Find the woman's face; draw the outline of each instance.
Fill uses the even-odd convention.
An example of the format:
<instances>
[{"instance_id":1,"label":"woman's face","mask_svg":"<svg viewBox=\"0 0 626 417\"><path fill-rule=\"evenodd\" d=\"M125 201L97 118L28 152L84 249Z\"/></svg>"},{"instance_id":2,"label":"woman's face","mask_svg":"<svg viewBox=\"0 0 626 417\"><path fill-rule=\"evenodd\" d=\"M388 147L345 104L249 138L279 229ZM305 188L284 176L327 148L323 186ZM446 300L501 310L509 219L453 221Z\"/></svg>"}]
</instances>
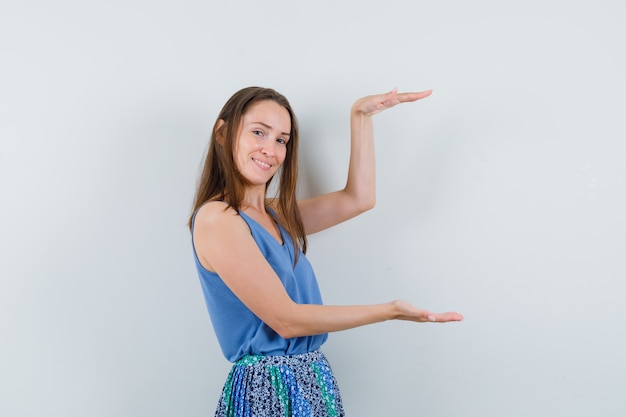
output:
<instances>
[{"instance_id":1,"label":"woman's face","mask_svg":"<svg viewBox=\"0 0 626 417\"><path fill-rule=\"evenodd\" d=\"M235 148L235 161L238 169L243 176L254 185L265 185L271 179L285 159L287 143L290 139L291 121L288 111L282 106L271 100L264 100L251 105L243 116L240 125L239 134Z\"/></svg>"}]
</instances>

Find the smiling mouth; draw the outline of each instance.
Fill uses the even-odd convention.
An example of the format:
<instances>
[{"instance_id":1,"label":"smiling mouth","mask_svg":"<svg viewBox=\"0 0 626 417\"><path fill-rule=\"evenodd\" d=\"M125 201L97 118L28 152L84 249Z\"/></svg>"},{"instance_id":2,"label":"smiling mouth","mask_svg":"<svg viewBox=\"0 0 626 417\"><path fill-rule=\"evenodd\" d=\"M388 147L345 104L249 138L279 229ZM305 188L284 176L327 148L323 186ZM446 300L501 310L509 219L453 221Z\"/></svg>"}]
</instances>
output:
<instances>
[{"instance_id":1,"label":"smiling mouth","mask_svg":"<svg viewBox=\"0 0 626 417\"><path fill-rule=\"evenodd\" d=\"M265 162L253 158L253 161L258 165L265 169L267 169L271 168L272 165L269 164Z\"/></svg>"}]
</instances>

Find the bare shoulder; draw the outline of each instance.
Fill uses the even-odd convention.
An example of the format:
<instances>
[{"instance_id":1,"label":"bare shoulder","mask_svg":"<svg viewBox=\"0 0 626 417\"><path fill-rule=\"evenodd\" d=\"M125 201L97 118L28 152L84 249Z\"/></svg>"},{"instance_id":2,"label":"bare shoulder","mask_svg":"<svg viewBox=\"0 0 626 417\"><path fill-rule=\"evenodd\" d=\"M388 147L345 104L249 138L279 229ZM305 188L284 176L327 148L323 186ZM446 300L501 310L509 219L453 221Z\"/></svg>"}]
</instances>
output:
<instances>
[{"instance_id":1,"label":"bare shoulder","mask_svg":"<svg viewBox=\"0 0 626 417\"><path fill-rule=\"evenodd\" d=\"M193 240L196 253L202 265L210 271L214 271L214 265L216 261L224 256L224 251L234 239L245 239L249 232L245 223L234 209L223 202L217 201L205 203L198 211L195 218L193 230Z\"/></svg>"},{"instance_id":2,"label":"bare shoulder","mask_svg":"<svg viewBox=\"0 0 626 417\"><path fill-rule=\"evenodd\" d=\"M238 215L236 211L226 203L221 201L211 201L206 203L198 209L198 211L195 217L194 228L196 230L207 228L221 223L228 218L230 218Z\"/></svg>"},{"instance_id":3,"label":"bare shoulder","mask_svg":"<svg viewBox=\"0 0 626 417\"><path fill-rule=\"evenodd\" d=\"M241 233L249 234L249 228L236 210L231 207L226 203L221 201L211 201L203 205L198 211L195 218L193 231L194 235L194 241L199 240L198 237L204 241L215 239L220 239L228 237L241 236Z\"/></svg>"}]
</instances>

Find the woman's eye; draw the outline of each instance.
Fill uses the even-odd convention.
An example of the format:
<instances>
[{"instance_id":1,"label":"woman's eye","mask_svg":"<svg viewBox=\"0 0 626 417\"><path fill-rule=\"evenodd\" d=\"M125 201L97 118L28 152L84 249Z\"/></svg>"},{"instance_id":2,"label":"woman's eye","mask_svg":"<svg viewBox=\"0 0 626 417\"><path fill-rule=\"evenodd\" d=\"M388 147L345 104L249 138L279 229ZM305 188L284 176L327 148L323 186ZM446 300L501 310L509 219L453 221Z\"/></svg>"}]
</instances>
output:
<instances>
[{"instance_id":1,"label":"woman's eye","mask_svg":"<svg viewBox=\"0 0 626 417\"><path fill-rule=\"evenodd\" d=\"M280 144L284 144L283 145L287 143L287 141L286 140L282 138L278 138L277 140Z\"/></svg>"},{"instance_id":2,"label":"woman's eye","mask_svg":"<svg viewBox=\"0 0 626 417\"><path fill-rule=\"evenodd\" d=\"M252 134L253 133L256 136L263 136L263 132L260 130L253 130Z\"/></svg>"}]
</instances>

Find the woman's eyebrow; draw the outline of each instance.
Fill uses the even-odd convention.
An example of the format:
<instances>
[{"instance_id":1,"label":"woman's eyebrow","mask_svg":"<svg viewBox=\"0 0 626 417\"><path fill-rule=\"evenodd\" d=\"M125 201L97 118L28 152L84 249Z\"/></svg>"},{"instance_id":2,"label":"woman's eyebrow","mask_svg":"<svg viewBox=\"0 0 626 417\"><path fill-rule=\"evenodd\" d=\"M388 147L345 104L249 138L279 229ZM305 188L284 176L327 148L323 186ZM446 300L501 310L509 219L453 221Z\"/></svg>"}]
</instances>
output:
<instances>
[{"instance_id":1,"label":"woman's eyebrow","mask_svg":"<svg viewBox=\"0 0 626 417\"><path fill-rule=\"evenodd\" d=\"M263 126L268 129L273 129L273 127L263 122L258 121L256 122L252 122L252 124L258 124ZM289 132L281 132L281 135L291 136Z\"/></svg>"}]
</instances>

